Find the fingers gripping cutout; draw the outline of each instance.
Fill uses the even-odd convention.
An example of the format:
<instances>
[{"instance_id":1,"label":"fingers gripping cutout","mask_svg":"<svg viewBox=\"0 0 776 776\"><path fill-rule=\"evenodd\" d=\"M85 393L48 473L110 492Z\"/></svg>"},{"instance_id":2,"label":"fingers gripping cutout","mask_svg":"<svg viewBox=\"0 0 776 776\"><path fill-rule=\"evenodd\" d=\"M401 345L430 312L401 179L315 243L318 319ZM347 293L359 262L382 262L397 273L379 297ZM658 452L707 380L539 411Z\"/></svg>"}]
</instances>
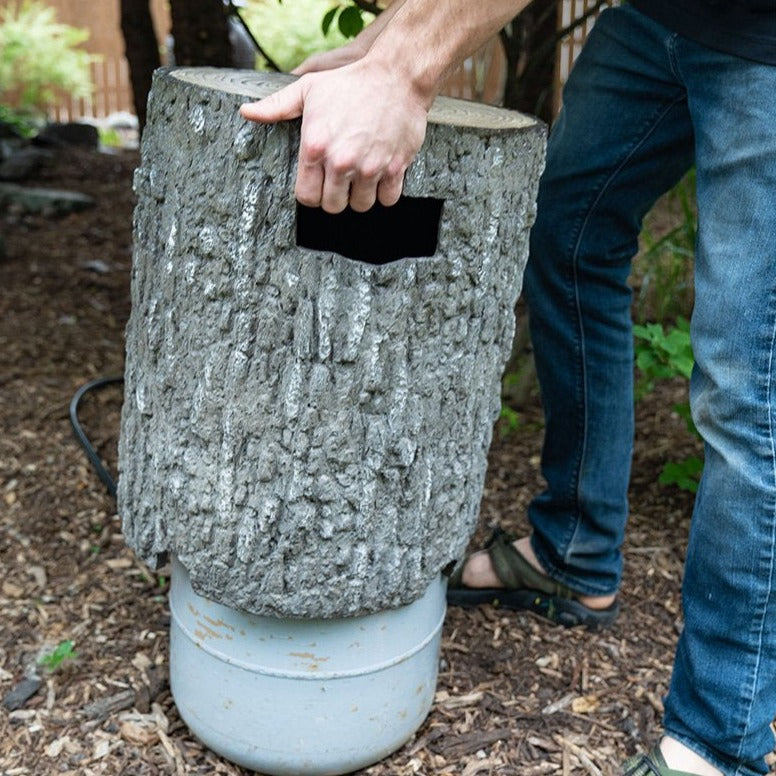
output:
<instances>
[{"instance_id":1,"label":"fingers gripping cutout","mask_svg":"<svg viewBox=\"0 0 776 776\"><path fill-rule=\"evenodd\" d=\"M315 250L335 252L345 257L376 265L386 264L403 258L433 256L437 250L443 199L402 197L391 207L386 207L378 203L366 212L357 212L350 208L334 215L319 208L313 208L297 204L297 242L299 246Z\"/></svg>"}]
</instances>

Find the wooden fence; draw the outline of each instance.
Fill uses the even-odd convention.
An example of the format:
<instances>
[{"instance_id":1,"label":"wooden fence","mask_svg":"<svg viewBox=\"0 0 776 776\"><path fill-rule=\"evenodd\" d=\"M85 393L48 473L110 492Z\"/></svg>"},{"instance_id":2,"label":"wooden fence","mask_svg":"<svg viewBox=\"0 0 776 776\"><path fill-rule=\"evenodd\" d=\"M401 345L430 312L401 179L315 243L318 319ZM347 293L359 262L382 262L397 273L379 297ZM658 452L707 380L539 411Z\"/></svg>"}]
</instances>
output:
<instances>
[{"instance_id":1,"label":"wooden fence","mask_svg":"<svg viewBox=\"0 0 776 776\"><path fill-rule=\"evenodd\" d=\"M47 0L47 4L57 9L57 21L71 25L88 29L91 35L83 47L90 52L99 56L99 60L92 65L94 92L91 99L70 99L64 96L61 102L52 112L52 118L59 121L66 121L86 117L101 118L120 111L134 113L128 66L124 53L125 47L120 25L120 0ZM171 26L167 0L149 0L158 40L163 43Z\"/></svg>"},{"instance_id":2,"label":"wooden fence","mask_svg":"<svg viewBox=\"0 0 776 776\"><path fill-rule=\"evenodd\" d=\"M558 47L556 69L556 79L559 84L565 83L574 61L580 52L583 43L593 26L597 14L592 14L589 18L574 29L561 43ZM597 4L594 0L564 0L559 7L559 17L558 21L559 29L567 27L577 20L582 19L594 9Z\"/></svg>"},{"instance_id":3,"label":"wooden fence","mask_svg":"<svg viewBox=\"0 0 776 776\"><path fill-rule=\"evenodd\" d=\"M119 111L133 112L133 108L127 61L124 55L124 44L120 26L120 0L48 0L48 4L56 8L58 21L90 29L90 37L84 47L101 58L93 66L94 93L92 98L75 100L64 98L51 114L55 120L64 121L87 117L101 118ZM502 96L505 77L505 61L499 41L495 38L469 59L453 74L444 91L447 95L497 104ZM592 17L558 46L556 69L556 104L559 104L560 89L581 46L593 23ZM563 0L559 5L559 28L567 25L585 15L594 5L594 0ZM166 0L150 0L158 41L163 45L169 33L170 17Z\"/></svg>"}]
</instances>

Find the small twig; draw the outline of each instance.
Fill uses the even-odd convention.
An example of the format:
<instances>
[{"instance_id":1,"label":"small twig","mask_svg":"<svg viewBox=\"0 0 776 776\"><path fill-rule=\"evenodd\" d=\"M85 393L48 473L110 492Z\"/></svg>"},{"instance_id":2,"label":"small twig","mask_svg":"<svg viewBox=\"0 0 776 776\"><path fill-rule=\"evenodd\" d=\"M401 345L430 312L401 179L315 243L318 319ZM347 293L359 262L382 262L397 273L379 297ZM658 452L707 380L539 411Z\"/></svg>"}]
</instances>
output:
<instances>
[{"instance_id":1,"label":"small twig","mask_svg":"<svg viewBox=\"0 0 776 776\"><path fill-rule=\"evenodd\" d=\"M449 743L443 746L436 747L440 754L449 758L459 759L464 756L475 752L490 744L504 740L508 740L513 737L514 731L509 728L504 728L488 731L474 731L470 733L460 735Z\"/></svg>"},{"instance_id":2,"label":"small twig","mask_svg":"<svg viewBox=\"0 0 776 776\"><path fill-rule=\"evenodd\" d=\"M574 693L568 693L559 699L545 706L542 710L542 715L551 715L569 706L575 696Z\"/></svg>"},{"instance_id":3,"label":"small twig","mask_svg":"<svg viewBox=\"0 0 776 776\"><path fill-rule=\"evenodd\" d=\"M135 690L129 689L108 697L99 699L89 704L81 709L82 714L89 719L103 720L112 714L132 707L135 702Z\"/></svg>"}]
</instances>

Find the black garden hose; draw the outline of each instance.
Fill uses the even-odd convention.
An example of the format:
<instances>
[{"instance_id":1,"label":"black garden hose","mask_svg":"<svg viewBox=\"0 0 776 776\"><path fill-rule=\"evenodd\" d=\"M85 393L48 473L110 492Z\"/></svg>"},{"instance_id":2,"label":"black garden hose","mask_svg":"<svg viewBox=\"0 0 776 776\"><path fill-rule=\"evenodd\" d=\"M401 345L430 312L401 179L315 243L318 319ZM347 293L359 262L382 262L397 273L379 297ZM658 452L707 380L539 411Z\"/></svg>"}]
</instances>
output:
<instances>
[{"instance_id":1,"label":"black garden hose","mask_svg":"<svg viewBox=\"0 0 776 776\"><path fill-rule=\"evenodd\" d=\"M106 487L110 495L114 498L116 497L116 484L114 479L105 467L100 457L85 432L78 418L78 410L81 399L90 391L114 384L123 383L123 376L111 376L95 379L81 386L72 397L69 407L69 415L71 424L78 440L100 479Z\"/></svg>"}]
</instances>

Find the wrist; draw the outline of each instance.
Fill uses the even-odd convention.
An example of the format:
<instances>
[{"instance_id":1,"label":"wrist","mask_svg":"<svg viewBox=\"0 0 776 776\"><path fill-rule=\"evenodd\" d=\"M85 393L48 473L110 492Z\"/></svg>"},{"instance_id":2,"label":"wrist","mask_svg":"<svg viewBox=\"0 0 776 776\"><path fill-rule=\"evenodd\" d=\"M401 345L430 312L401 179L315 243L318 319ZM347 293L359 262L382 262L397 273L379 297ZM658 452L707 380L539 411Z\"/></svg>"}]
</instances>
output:
<instances>
[{"instance_id":1,"label":"wrist","mask_svg":"<svg viewBox=\"0 0 776 776\"><path fill-rule=\"evenodd\" d=\"M437 66L425 66L420 57L404 57L400 49L395 49L378 39L361 60L371 73L371 77L384 81L391 82L394 87L403 91L415 102L422 106L428 112L444 81L443 73Z\"/></svg>"}]
</instances>

